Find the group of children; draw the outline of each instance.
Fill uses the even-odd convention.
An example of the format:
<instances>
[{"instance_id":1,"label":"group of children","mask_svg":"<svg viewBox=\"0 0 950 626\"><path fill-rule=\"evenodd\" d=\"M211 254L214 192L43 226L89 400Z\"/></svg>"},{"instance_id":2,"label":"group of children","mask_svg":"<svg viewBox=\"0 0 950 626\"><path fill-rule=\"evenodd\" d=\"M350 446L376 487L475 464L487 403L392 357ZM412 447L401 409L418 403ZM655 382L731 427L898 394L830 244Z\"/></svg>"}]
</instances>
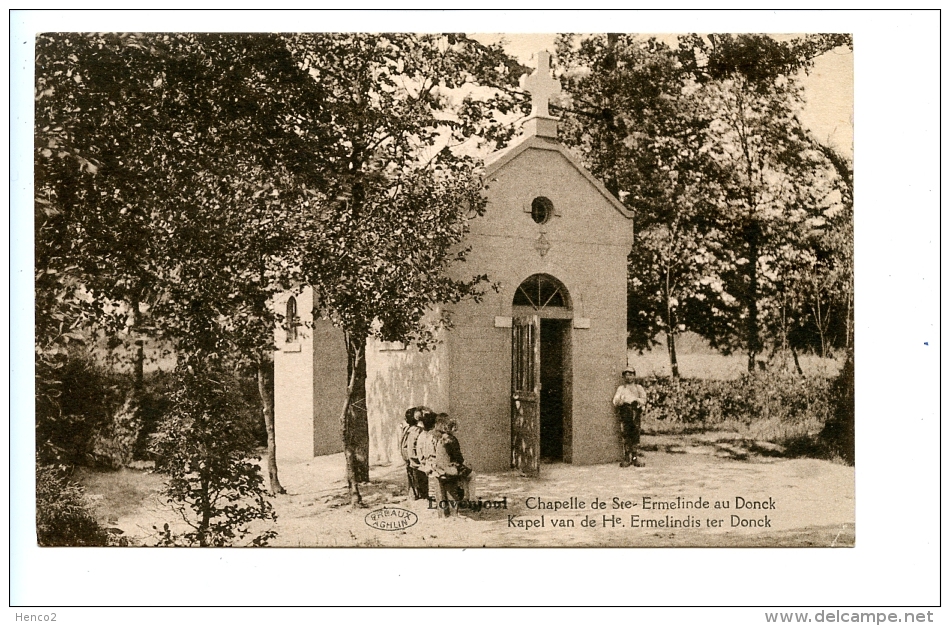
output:
<instances>
[{"instance_id":1,"label":"group of children","mask_svg":"<svg viewBox=\"0 0 950 626\"><path fill-rule=\"evenodd\" d=\"M399 440L402 457L406 465L409 492L414 500L425 500L442 515L449 516L453 510L458 511L459 507L451 505L463 501L471 501L472 468L465 464L456 434L459 423L444 413L436 413L424 405L406 410L404 423L400 425ZM640 437L641 413L647 401L646 392L636 381L636 372L630 367L623 369L623 383L618 389L612 401L620 418L623 458L620 467L640 467L644 465L637 454Z\"/></svg>"},{"instance_id":2,"label":"group of children","mask_svg":"<svg viewBox=\"0 0 950 626\"><path fill-rule=\"evenodd\" d=\"M458 507L450 506L448 502L471 501L471 493L472 469L465 464L457 437L458 423L445 413L436 413L423 405L406 410L405 423L400 425L400 450L406 465L409 490L414 500L428 500L431 508L436 508L443 516L449 516L453 510L457 511Z\"/></svg>"}]
</instances>

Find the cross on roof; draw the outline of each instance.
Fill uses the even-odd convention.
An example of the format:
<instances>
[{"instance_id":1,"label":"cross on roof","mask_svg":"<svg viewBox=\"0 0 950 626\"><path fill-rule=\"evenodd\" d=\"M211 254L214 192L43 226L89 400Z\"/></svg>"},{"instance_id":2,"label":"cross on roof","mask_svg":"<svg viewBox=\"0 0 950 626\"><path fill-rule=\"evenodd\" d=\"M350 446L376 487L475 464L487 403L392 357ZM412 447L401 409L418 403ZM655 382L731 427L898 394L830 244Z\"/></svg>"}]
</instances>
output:
<instances>
[{"instance_id":1,"label":"cross on roof","mask_svg":"<svg viewBox=\"0 0 950 626\"><path fill-rule=\"evenodd\" d=\"M548 108L550 97L561 92L560 81L550 76L550 54L546 51L541 51L537 53L538 59L538 69L529 76L521 78L521 87L532 94L532 106L531 117L551 117Z\"/></svg>"}]
</instances>

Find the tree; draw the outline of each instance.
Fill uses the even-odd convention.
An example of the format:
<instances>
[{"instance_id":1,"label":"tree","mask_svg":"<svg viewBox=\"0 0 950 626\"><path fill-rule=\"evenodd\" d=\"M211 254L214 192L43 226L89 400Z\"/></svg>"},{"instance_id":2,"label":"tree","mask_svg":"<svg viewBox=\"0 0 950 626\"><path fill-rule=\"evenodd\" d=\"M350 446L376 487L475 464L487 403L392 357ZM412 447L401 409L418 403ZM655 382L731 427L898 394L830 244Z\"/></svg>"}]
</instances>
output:
<instances>
[{"instance_id":1,"label":"tree","mask_svg":"<svg viewBox=\"0 0 950 626\"><path fill-rule=\"evenodd\" d=\"M207 294L221 313L219 331L227 335L229 350L238 366L252 373L257 381L267 439L269 484L272 493L283 493L277 470L272 381L273 329L283 318L271 305L274 295L300 285L301 256L306 238L320 235L312 228L313 189L320 184L324 172L313 164L313 155L323 152L328 141L320 105L324 97L320 84L314 81L291 54L285 37L273 35L201 36L202 56L216 69L195 87L196 103L205 109L204 132L187 138L186 146L202 167L187 180L187 198L172 211L162 255L170 275L178 277L180 258L200 259L203 285L218 285L219 291ZM174 334L176 301L156 306Z\"/></svg>"},{"instance_id":2,"label":"tree","mask_svg":"<svg viewBox=\"0 0 950 626\"><path fill-rule=\"evenodd\" d=\"M69 285L90 304L81 324L86 333L99 328L114 340L131 340L135 345L136 389L142 385L144 332L172 344L178 342L184 307L169 294L180 293L180 260L200 258L206 276L219 273L222 292L212 295L230 332L230 350L241 355L239 363L253 371L260 382L262 412L268 434L271 489L279 493L273 434L273 397L266 382L274 325L280 318L269 305L270 296L296 283L304 206L321 170L309 167L310 155L320 151L322 121L318 118L319 87L291 56L284 38L274 35L125 34L49 34L37 38L36 206L43 225L37 236L37 302L64 289L54 284L69 268Z\"/></svg>"},{"instance_id":3,"label":"tree","mask_svg":"<svg viewBox=\"0 0 950 626\"><path fill-rule=\"evenodd\" d=\"M806 223L827 208L829 177L819 152L807 141L797 115L801 102L801 90L795 81L797 73L809 69L815 55L851 40L846 36L816 36L782 42L765 35L711 35L706 38L694 35L680 39L679 55L682 65L703 88L709 117L708 138L711 154L720 166L720 181L725 199L722 208L723 225L734 242L729 251L736 266L724 275L729 290L742 304L741 317L744 328L739 341L748 354L748 371L753 372L757 355L763 351L761 309L764 300L774 294L774 270L769 267L787 230Z\"/></svg>"},{"instance_id":4,"label":"tree","mask_svg":"<svg viewBox=\"0 0 950 626\"><path fill-rule=\"evenodd\" d=\"M44 34L37 38L36 130L35 163L37 204L61 215L56 235L64 238L67 244L57 247L55 256L37 255L37 262L44 265L54 261L72 266L83 289L97 310L87 321L106 330L110 336L136 342L134 365L136 384L133 391L141 390L143 347L134 338L141 324L141 307L154 295L149 261L151 249L150 210L168 182L159 172L168 152L163 125L175 112L161 113L161 63L136 36Z\"/></svg>"},{"instance_id":5,"label":"tree","mask_svg":"<svg viewBox=\"0 0 950 626\"><path fill-rule=\"evenodd\" d=\"M51 276L48 269L75 267L76 290L97 309L82 324L119 336L141 328L146 313L153 333L183 351L195 311L212 303L217 314L208 318L224 352L257 373L268 434L272 491L281 491L274 462L273 409L267 382L273 329L282 317L269 306L272 295L309 280L350 337L351 373L362 382L364 340L381 323L385 336L415 337L426 345L435 331L419 323L428 304L476 295L481 279L453 280L442 276L450 261L465 256L457 246L465 232L464 219L480 210L475 160L448 151L477 133L487 142L503 141L512 133L490 115L510 112L522 102L507 91L484 89L488 85L513 86L512 61L497 47L485 47L461 35L430 36L388 35L250 36L181 34L95 35L43 35L37 55L37 206L59 218L48 255L38 255L38 276ZM367 424L357 416L363 384L354 382L344 435L352 452ZM385 277L379 259L424 264L420 275ZM374 240L380 219L402 226L383 255ZM378 299L403 290L412 295L392 303L406 307L405 315L380 315ZM431 222L433 229L403 247L394 239ZM374 291L366 276L375 273L386 286ZM351 281L363 281L352 295L340 288ZM310 268L303 266L301 251L311 256Z\"/></svg>"},{"instance_id":6,"label":"tree","mask_svg":"<svg viewBox=\"0 0 950 626\"><path fill-rule=\"evenodd\" d=\"M258 521L274 521L276 517L266 495L263 479L251 456L255 443L240 420L235 420L234 391L226 385L227 375L213 353L204 353L182 361L177 372L172 414L163 423L151 445L169 476L162 493L190 530L180 533L165 525L159 545L229 546L255 532L252 525ZM251 539L251 545L264 545L277 533L268 529L260 531Z\"/></svg>"},{"instance_id":7,"label":"tree","mask_svg":"<svg viewBox=\"0 0 950 626\"><path fill-rule=\"evenodd\" d=\"M840 197L840 210L831 217L829 227L823 239L823 249L828 251L828 275L825 281L831 293L837 294L840 307L844 309L844 314L839 323L843 326L843 347L847 350L853 349L854 315L854 244L853 221L854 215L853 162L837 150L813 139L813 143L826 159L834 170L836 175L834 182Z\"/></svg>"},{"instance_id":8,"label":"tree","mask_svg":"<svg viewBox=\"0 0 950 626\"><path fill-rule=\"evenodd\" d=\"M681 330L694 330L723 352L743 347L748 352L750 372L763 348L762 331L773 328L784 341L801 322L787 319L791 259L801 268L806 259L799 252L810 240L792 238L793 228L825 218L836 202L829 196L834 176L795 116L801 101L796 76L810 68L814 57L838 45L851 45L848 35L816 35L781 42L767 36L692 35L680 38L675 52L654 38L612 34L584 38L576 48L570 36L559 39L559 53L572 99L566 110L565 140L581 153L586 165L637 215L638 238L631 256L628 322L630 345L647 348L661 330L666 334L672 371L677 375L675 336Z\"/></svg>"},{"instance_id":9,"label":"tree","mask_svg":"<svg viewBox=\"0 0 950 626\"><path fill-rule=\"evenodd\" d=\"M852 297L851 271L853 261L852 211L843 189L844 182L826 164L816 163L815 172L825 171L825 180L836 184L812 184L812 189L823 191L827 197L815 201L813 210L802 212L802 219L791 218L791 228L786 229L772 247L769 281L775 292L764 300L770 313L765 322L775 344L773 351L791 352L799 373L798 351L810 351L827 358L835 348L848 348L851 327Z\"/></svg>"},{"instance_id":10,"label":"tree","mask_svg":"<svg viewBox=\"0 0 950 626\"><path fill-rule=\"evenodd\" d=\"M713 342L725 333L729 318L726 311L733 302L719 279L716 250L723 246L723 233L717 229L716 217L721 191L716 184L716 162L709 157L705 133L709 122L702 107L701 94L685 77L672 50L659 40L631 35L587 36L576 48L571 37L562 37L557 47L571 101L565 109L563 140L580 151L585 164L635 213L638 236L629 260L628 310L628 342L642 350L655 344L658 333L664 332L673 376L679 376L675 339L684 330L696 331Z\"/></svg>"},{"instance_id":11,"label":"tree","mask_svg":"<svg viewBox=\"0 0 950 626\"><path fill-rule=\"evenodd\" d=\"M76 135L93 134L91 144L101 144L100 124L89 111L93 107L79 96L80 86L86 79L86 74L77 70L78 54L88 53L86 38L38 35L36 47L35 139L34 152L35 187L34 206L35 278L37 421L37 452L41 462L60 462L64 457L63 442L51 440L47 435L63 430L54 424L65 419L58 402L62 392L62 375L72 347L85 345L90 338L90 329L102 324L114 324L120 316L95 295L93 286L97 276L112 267L110 262L101 269L91 249L87 220L89 206L98 204L100 195L94 184L99 165L89 144L76 139Z\"/></svg>"},{"instance_id":12,"label":"tree","mask_svg":"<svg viewBox=\"0 0 950 626\"><path fill-rule=\"evenodd\" d=\"M695 332L715 344L717 339L728 335L731 329L730 309L735 306L735 301L725 290L719 274L718 250L722 245L716 232L705 233L678 218L668 227L656 225L639 233L636 250L630 254L628 266L628 335L630 344L643 349L655 343L658 333L664 333L672 377L680 377L676 349L676 337L686 331Z\"/></svg>"},{"instance_id":13,"label":"tree","mask_svg":"<svg viewBox=\"0 0 950 626\"><path fill-rule=\"evenodd\" d=\"M437 330L451 324L440 305L479 297L487 277L455 278L449 268L465 259L463 244L467 220L484 210L477 160L452 150L476 135L488 142L503 141L512 133L492 116L522 106L522 100L492 86L513 86L518 77L508 71L509 61L497 46L487 47L460 35L335 35L301 35L293 37L291 47L327 93L322 105L338 141L321 155L320 166L328 172L317 228L326 236L314 240L305 262L305 281L314 287L318 309L344 331L348 360L347 397L341 418L347 481L354 505L361 501L357 483L368 481L368 427L365 396L367 338L413 342L422 350L434 344Z\"/></svg>"}]
</instances>

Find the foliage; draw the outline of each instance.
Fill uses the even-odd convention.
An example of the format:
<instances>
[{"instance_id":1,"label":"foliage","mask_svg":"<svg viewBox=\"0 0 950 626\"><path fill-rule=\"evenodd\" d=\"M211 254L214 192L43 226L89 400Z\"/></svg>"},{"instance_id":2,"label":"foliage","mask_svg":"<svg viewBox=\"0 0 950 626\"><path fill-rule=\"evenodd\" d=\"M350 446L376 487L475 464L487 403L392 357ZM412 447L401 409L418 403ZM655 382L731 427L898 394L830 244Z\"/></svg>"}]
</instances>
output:
<instances>
[{"instance_id":1,"label":"foliage","mask_svg":"<svg viewBox=\"0 0 950 626\"><path fill-rule=\"evenodd\" d=\"M855 465L855 398L854 375L854 352L849 350L847 359L839 375L834 381L831 388L832 415L820 434L822 440L826 442L833 452L850 465Z\"/></svg>"},{"instance_id":2,"label":"foliage","mask_svg":"<svg viewBox=\"0 0 950 626\"><path fill-rule=\"evenodd\" d=\"M587 163L627 205L637 210L638 247L629 258L628 318L629 344L642 350L651 346L660 332L666 334L673 375L678 376L675 347L676 335L691 329L711 338L722 334L728 319L723 313L730 302L717 275L715 250L722 246L722 236L715 228L716 199L720 191L713 185L715 175L704 134L707 126L696 91L687 89L679 73L674 51L660 41L628 35L586 37L576 49L571 38L559 39L559 51L572 101L565 120L564 140L580 149Z\"/></svg>"},{"instance_id":3,"label":"foliage","mask_svg":"<svg viewBox=\"0 0 950 626\"><path fill-rule=\"evenodd\" d=\"M82 349L71 350L57 374L57 396L42 410L37 410L36 419L37 458L40 463L68 467L80 465L104 465L116 468L133 460L153 459L160 462L148 448L150 438L171 411L175 378L172 373L158 370L146 374L138 411L134 416L135 425L128 424L133 417L127 409L129 398L126 392L133 386L132 375L98 363L96 358ZM245 376L227 374L228 383L235 391L233 406L235 417L251 436L255 446L266 444L266 434L260 420L256 382Z\"/></svg>"},{"instance_id":4,"label":"foliage","mask_svg":"<svg viewBox=\"0 0 950 626\"><path fill-rule=\"evenodd\" d=\"M128 391L135 384L131 375L106 365L84 348L78 346L64 355L55 375L47 373L42 379L55 383L55 396L40 403L41 395L37 394L36 428L37 458L40 463L69 466L105 463L110 466L119 466L133 459L147 459L147 440L169 409L170 374L162 371L151 372L145 377L143 389L138 399L139 410L133 414L128 410L129 400ZM245 395L243 414L246 420L253 419L246 407L253 401Z\"/></svg>"},{"instance_id":5,"label":"foliage","mask_svg":"<svg viewBox=\"0 0 950 626\"><path fill-rule=\"evenodd\" d=\"M352 281L380 274L380 266L343 260L380 251L371 239L381 228L393 226L393 242L429 219L455 225L413 243L413 254L396 255L394 268L417 262L437 276L460 251L445 252L461 231L459 213L478 212L475 162L441 149L448 143L460 144L478 132L488 146L507 139L513 131L495 119L522 105L519 98L485 85L514 83L513 65L498 46L484 46L461 35L324 35L142 34L43 34L37 38L36 127L37 303L53 300L48 333L103 328L112 339L134 344L151 334L185 352L194 334L194 309L209 310L217 351L257 377L268 438L271 489L282 492L276 473L272 398L268 383L274 327L282 321L272 298L309 280L325 287L343 276L342 287L318 290L351 335L363 338L377 316L379 299L404 289L426 294L392 305L406 304L407 315L381 319L387 335L411 335L426 305L445 295L448 302L471 291L470 281L441 280L421 287L404 273L386 278L389 286L374 295ZM358 308L330 295L354 288ZM327 256L302 275L304 254ZM373 215L386 205L389 215Z\"/></svg>"},{"instance_id":6,"label":"foliage","mask_svg":"<svg viewBox=\"0 0 950 626\"><path fill-rule=\"evenodd\" d=\"M760 90L768 91L768 84L811 69L815 58L828 51L841 46L853 47L853 40L850 34L815 34L779 41L769 36L752 35L711 34L704 37L694 34L680 38L681 61L684 70L701 82L729 79L740 73Z\"/></svg>"},{"instance_id":7,"label":"foliage","mask_svg":"<svg viewBox=\"0 0 950 626\"><path fill-rule=\"evenodd\" d=\"M497 46L484 46L462 35L362 34L314 34L293 36L289 45L326 92L321 104L337 140L318 156L327 184L320 189L323 201L313 226L322 236L310 238L304 265L305 282L314 288L318 311L344 331L348 356L348 394L341 418L348 480L354 504L360 501L357 484L368 479L368 427L365 409L365 353L367 337L412 343L425 350L435 342L438 330L451 324L443 305L481 296L486 276L464 277L456 267L468 252L460 245L468 229L467 220L481 214L484 206L478 160L463 153L505 142L513 130L498 121L499 116L523 105L502 87L513 87L518 77L507 69L512 65Z\"/></svg>"},{"instance_id":8,"label":"foliage","mask_svg":"<svg viewBox=\"0 0 950 626\"><path fill-rule=\"evenodd\" d=\"M518 78L502 71L501 51L458 35L299 35L292 40L294 48L328 94L323 103L338 141L321 158L327 160L326 201L315 220L324 237L312 240L306 259L307 283L315 287L323 311L355 338L375 335L384 340L416 341L422 348L433 341L434 329L420 322L431 306L471 296L484 277L467 280L448 276L450 265L464 259L465 251L456 248L467 231L466 220L481 213L483 204L477 159L460 154L444 144L468 141L477 132L483 141L494 142L511 134L492 115L509 111L516 105L497 90L487 96L474 88L511 84Z\"/></svg>"},{"instance_id":9,"label":"foliage","mask_svg":"<svg viewBox=\"0 0 950 626\"><path fill-rule=\"evenodd\" d=\"M111 340L133 344L150 334L177 346L188 327L194 284L181 281L184 275L204 284L200 297L213 300L233 354L252 372L270 356L273 326L281 320L268 303L273 295L299 283L296 239L306 232L308 190L324 171L310 163L326 137L314 109L322 100L318 85L291 55L279 34L41 34L37 39L35 156L37 232L37 303L60 299L72 289L86 307L65 312L66 329L104 330ZM142 355L138 350L136 392L141 387ZM265 419L273 413L263 397ZM53 312L64 307L54 301Z\"/></svg>"},{"instance_id":10,"label":"foliage","mask_svg":"<svg viewBox=\"0 0 950 626\"><path fill-rule=\"evenodd\" d=\"M82 453L83 445L76 449L76 438L83 442L88 440L88 431L95 425L76 425L72 415L63 411L61 401L64 391L63 378L69 375L70 353L84 345L86 339L83 328L88 319L89 303L74 266L62 262L59 251L62 242L58 235L62 225L61 213L37 202L34 218L35 230L35 293L34 302L36 455L41 463L59 464L71 462Z\"/></svg>"},{"instance_id":11,"label":"foliage","mask_svg":"<svg viewBox=\"0 0 950 626\"><path fill-rule=\"evenodd\" d=\"M87 294L91 309L83 327L95 325L118 332L127 328L130 313L129 303L147 300L151 258L150 205L156 204L168 182L155 174L164 160L159 156L167 134L159 125L171 117L155 107L161 95L153 86L155 66L146 62L151 55L133 36L109 35L44 35L37 36L34 172L37 213L44 212L52 224L37 236L37 269L42 274L68 267L83 293ZM126 303L126 308L116 307L114 303Z\"/></svg>"},{"instance_id":12,"label":"foliage","mask_svg":"<svg viewBox=\"0 0 950 626\"><path fill-rule=\"evenodd\" d=\"M37 456L41 463L70 465L81 464L87 460L92 451L96 435L111 423L113 416L122 404L124 391L129 385L128 381L118 374L96 364L92 358L82 350L78 349L63 355L62 361L53 374L48 374L43 378L55 381L56 389L55 397L41 405L38 398L36 417Z\"/></svg>"},{"instance_id":13,"label":"foliage","mask_svg":"<svg viewBox=\"0 0 950 626\"><path fill-rule=\"evenodd\" d=\"M37 463L36 470L36 513L37 541L40 546L106 546L110 543L109 534L97 521L85 497L85 492L80 485L69 480L61 468Z\"/></svg>"},{"instance_id":14,"label":"foliage","mask_svg":"<svg viewBox=\"0 0 950 626\"><path fill-rule=\"evenodd\" d=\"M258 467L251 455L254 448L253 437L242 420L238 419L233 396L235 392L224 383L225 373L210 360L193 359L178 369L172 403L173 409L153 438L152 449L163 461L163 470L170 476L164 488L164 495L190 530L176 533L169 524L164 528L160 545L226 546L241 542L251 535L250 545L265 545L276 533L271 529L261 529L258 524L276 519Z\"/></svg>"},{"instance_id":15,"label":"foliage","mask_svg":"<svg viewBox=\"0 0 950 626\"><path fill-rule=\"evenodd\" d=\"M146 374L144 381L144 387L141 395L138 414L141 424L138 437L134 444L133 451L133 458L139 460L150 459L152 455L149 449L149 438L155 433L165 417L171 410L171 395L174 385L174 373L165 371L158 370Z\"/></svg>"},{"instance_id":16,"label":"foliage","mask_svg":"<svg viewBox=\"0 0 950 626\"><path fill-rule=\"evenodd\" d=\"M312 84L294 63L279 37L183 34L45 34L37 39L36 127L35 169L37 211L50 213L59 220L42 239L43 262L73 263L100 314L92 322L109 323L116 332L163 295L164 281L170 280L167 254L170 237L194 234L189 225L176 222L177 210L193 215L197 207L217 202L219 209L242 196L274 191L273 169L304 174L303 150L313 148L290 125L308 124L300 88ZM107 312L106 308L119 302L126 306Z\"/></svg>"},{"instance_id":17,"label":"foliage","mask_svg":"<svg viewBox=\"0 0 950 626\"><path fill-rule=\"evenodd\" d=\"M643 381L648 394L648 402L644 415L645 419L710 428L742 426L747 428L759 422L776 421L782 423L807 424L815 428L815 435L830 417L829 380L822 377L798 377L776 372L760 372L754 375L747 375L735 380L671 379L656 378Z\"/></svg>"},{"instance_id":18,"label":"foliage","mask_svg":"<svg viewBox=\"0 0 950 626\"><path fill-rule=\"evenodd\" d=\"M721 207L723 227L731 240L724 260L733 267L723 275L727 288L741 304L742 331L724 341L746 349L750 373L754 369L756 355L763 351L762 329L771 325L773 338L784 347L788 340L788 330L805 312L796 305L802 300L800 288L807 282L794 275L802 269L815 267L816 252L810 244L827 228L830 218L841 211L841 199L834 187L835 170L820 151L809 141L798 117L802 102L798 74L810 68L814 55L848 41L848 37L815 37L784 42L762 35L714 35L704 38L694 35L680 40L679 56L690 75L701 86L708 115L710 151L720 168L719 182L726 202Z\"/></svg>"},{"instance_id":19,"label":"foliage","mask_svg":"<svg viewBox=\"0 0 950 626\"><path fill-rule=\"evenodd\" d=\"M795 339L817 353L824 355L834 348L853 349L854 290L853 285L854 266L853 201L853 162L833 148L822 144L809 136L808 138L835 171L834 187L841 200L836 211L828 215L824 228L816 230L810 246L814 256L814 261L804 274L804 287L800 292L809 312Z\"/></svg>"},{"instance_id":20,"label":"foliage","mask_svg":"<svg viewBox=\"0 0 950 626\"><path fill-rule=\"evenodd\" d=\"M586 37L575 47L571 36L559 38L559 54L571 99L565 108L565 141L577 149L588 166L637 216L638 238L630 257L628 323L630 345L645 350L662 331L667 338L672 372L678 376L674 344L678 333L691 329L723 352L746 349L750 373L766 344L763 334L772 341L772 350L815 350L825 355L848 334L839 330L848 313L836 294L851 280L841 268L848 253L850 217L848 172L802 128L798 115L802 96L796 79L810 68L814 57L838 45L850 45L850 36L818 35L784 41L757 35L683 35L675 51L653 38L614 34Z\"/></svg>"}]
</instances>

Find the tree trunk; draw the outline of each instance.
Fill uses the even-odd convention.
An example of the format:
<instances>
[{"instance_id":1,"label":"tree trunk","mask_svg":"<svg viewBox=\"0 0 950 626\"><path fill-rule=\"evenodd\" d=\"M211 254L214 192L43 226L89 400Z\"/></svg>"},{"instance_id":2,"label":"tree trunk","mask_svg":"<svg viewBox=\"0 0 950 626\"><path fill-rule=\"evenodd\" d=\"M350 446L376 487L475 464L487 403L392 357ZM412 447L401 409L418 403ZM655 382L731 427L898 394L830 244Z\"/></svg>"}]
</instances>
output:
<instances>
[{"instance_id":1,"label":"tree trunk","mask_svg":"<svg viewBox=\"0 0 950 626\"><path fill-rule=\"evenodd\" d=\"M846 328L846 350L851 350L853 346L853 285L852 285L847 295Z\"/></svg>"},{"instance_id":2,"label":"tree trunk","mask_svg":"<svg viewBox=\"0 0 950 626\"><path fill-rule=\"evenodd\" d=\"M202 478L200 491L201 495L201 519L197 530L198 534L199 546L204 547L208 547L208 533L210 526L211 513L210 490L208 483Z\"/></svg>"},{"instance_id":3,"label":"tree trunk","mask_svg":"<svg viewBox=\"0 0 950 626\"><path fill-rule=\"evenodd\" d=\"M791 350L793 357L794 362L797 372L800 376L804 376L804 374L799 361L797 350L792 346Z\"/></svg>"},{"instance_id":4,"label":"tree trunk","mask_svg":"<svg viewBox=\"0 0 950 626\"><path fill-rule=\"evenodd\" d=\"M748 312L746 333L747 337L748 358L747 367L750 374L755 373L756 357L760 350L758 331L758 310L757 306L758 290L758 283L757 262L759 254L759 225L753 219L746 229L746 237L749 249L749 280L748 291L746 295Z\"/></svg>"},{"instance_id":5,"label":"tree trunk","mask_svg":"<svg viewBox=\"0 0 950 626\"><path fill-rule=\"evenodd\" d=\"M667 326L666 335L666 339L671 368L671 374L674 379L678 379L679 375L675 344L675 333L678 328L675 310L672 304L670 265L667 263L665 274L665 287L666 321ZM671 228L671 238L673 232Z\"/></svg>"},{"instance_id":6,"label":"tree trunk","mask_svg":"<svg viewBox=\"0 0 950 626\"><path fill-rule=\"evenodd\" d=\"M672 377L677 379L680 377L676 353L675 342L675 337L674 333L668 331L666 335L669 358L671 367Z\"/></svg>"},{"instance_id":7,"label":"tree trunk","mask_svg":"<svg viewBox=\"0 0 950 626\"><path fill-rule=\"evenodd\" d=\"M136 350L134 368L134 388L137 394L141 394L144 389L144 339L138 337L135 341Z\"/></svg>"},{"instance_id":8,"label":"tree trunk","mask_svg":"<svg viewBox=\"0 0 950 626\"><path fill-rule=\"evenodd\" d=\"M826 336L827 319L829 315L822 316L822 309L820 296L816 292L814 306L812 307L813 311L813 315L819 335L821 350L821 358L827 358L828 354L828 344Z\"/></svg>"},{"instance_id":9,"label":"tree trunk","mask_svg":"<svg viewBox=\"0 0 950 626\"><path fill-rule=\"evenodd\" d=\"M131 313L132 318L130 328L132 334L134 339L133 374L133 390L139 397L144 389L144 340L140 331L141 322L140 303L138 297L134 297L130 303Z\"/></svg>"},{"instance_id":10,"label":"tree trunk","mask_svg":"<svg viewBox=\"0 0 950 626\"><path fill-rule=\"evenodd\" d=\"M342 434L346 467L346 480L350 491L351 503L355 506L362 506L358 483L369 481L369 439L366 403L366 363L365 359L366 337L361 335L356 338L347 337L348 369L348 381L347 397L341 418Z\"/></svg>"},{"instance_id":11,"label":"tree trunk","mask_svg":"<svg viewBox=\"0 0 950 626\"><path fill-rule=\"evenodd\" d=\"M279 480L276 456L273 380L273 362L261 354L257 364L257 380L267 438L267 468L269 480L270 494L285 494L286 490L282 486Z\"/></svg>"}]
</instances>

